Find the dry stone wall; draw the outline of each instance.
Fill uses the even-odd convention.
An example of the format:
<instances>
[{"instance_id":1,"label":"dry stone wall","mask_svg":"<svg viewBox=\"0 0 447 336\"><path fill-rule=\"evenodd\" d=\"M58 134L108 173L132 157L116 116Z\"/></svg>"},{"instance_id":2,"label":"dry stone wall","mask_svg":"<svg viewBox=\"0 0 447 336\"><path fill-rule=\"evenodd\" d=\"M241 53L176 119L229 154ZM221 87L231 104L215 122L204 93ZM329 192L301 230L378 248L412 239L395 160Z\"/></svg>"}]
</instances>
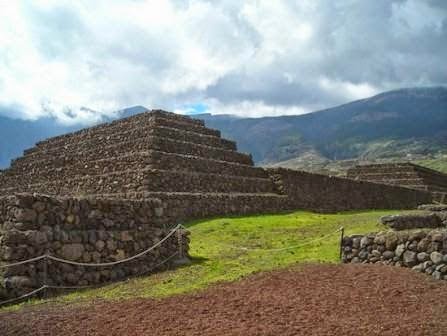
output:
<instances>
[{"instance_id":1,"label":"dry stone wall","mask_svg":"<svg viewBox=\"0 0 447 336\"><path fill-rule=\"evenodd\" d=\"M186 194L180 193L151 193L148 194L149 197L157 197L161 199L169 211L165 211L166 216L170 222L178 223L193 219L208 218L220 216L258 214L263 213L276 213L288 210L287 205L287 197L274 194L261 194L229 193L231 194L219 193L214 194L206 193L190 193Z\"/></svg>"},{"instance_id":2,"label":"dry stone wall","mask_svg":"<svg viewBox=\"0 0 447 336\"><path fill-rule=\"evenodd\" d=\"M342 260L346 263L377 263L412 268L413 270L432 275L434 278L447 280L447 230L444 229L440 230L427 230L405 231L392 231L350 236L343 239L342 246Z\"/></svg>"},{"instance_id":3,"label":"dry stone wall","mask_svg":"<svg viewBox=\"0 0 447 336\"><path fill-rule=\"evenodd\" d=\"M331 212L361 209L411 209L416 207L421 204L430 203L432 199L432 195L428 192L365 182L304 172L297 171L289 169L275 168L268 171L278 190L283 194L288 196L287 208L292 209L310 209L325 212Z\"/></svg>"},{"instance_id":4,"label":"dry stone wall","mask_svg":"<svg viewBox=\"0 0 447 336\"><path fill-rule=\"evenodd\" d=\"M394 230L405 230L421 228L430 228L447 227L447 212L443 212L428 212L413 214L405 214L385 216L381 218L381 223L388 226Z\"/></svg>"},{"instance_id":5,"label":"dry stone wall","mask_svg":"<svg viewBox=\"0 0 447 336\"><path fill-rule=\"evenodd\" d=\"M23 194L0 198L0 266L29 259L46 254L72 261L87 263L101 263L118 261L135 255L159 242L171 232L164 214L167 209L160 199L149 199L134 201L62 198L57 198L39 195ZM14 297L39 287L43 284L58 286L80 286L95 285L124 278L130 276L152 271L162 262L169 259L167 263L159 267L169 267L179 256L179 250L187 255L188 247L187 231L180 230L180 237L176 234L171 236L158 248L134 261L108 267L95 267L75 266L53 261L42 260L18 266L0 269L0 297Z\"/></svg>"},{"instance_id":6,"label":"dry stone wall","mask_svg":"<svg viewBox=\"0 0 447 336\"><path fill-rule=\"evenodd\" d=\"M410 163L395 163L391 164L384 164L362 165L357 166L348 170L347 177L351 179L362 180L377 183L395 185L421 190L445 193L447 192L447 175L437 171Z\"/></svg>"}]
</instances>

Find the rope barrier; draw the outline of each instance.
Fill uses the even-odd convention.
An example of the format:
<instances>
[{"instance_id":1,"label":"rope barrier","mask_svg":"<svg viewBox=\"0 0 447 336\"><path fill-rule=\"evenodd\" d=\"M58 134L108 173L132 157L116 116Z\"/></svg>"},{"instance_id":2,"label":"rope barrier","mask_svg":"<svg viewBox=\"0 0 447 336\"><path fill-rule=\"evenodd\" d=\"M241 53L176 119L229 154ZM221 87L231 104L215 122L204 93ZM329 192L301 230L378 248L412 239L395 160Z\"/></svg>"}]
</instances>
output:
<instances>
[{"instance_id":1,"label":"rope barrier","mask_svg":"<svg viewBox=\"0 0 447 336\"><path fill-rule=\"evenodd\" d=\"M95 285L85 286L64 286L44 285L37 289L23 295L19 297L3 301L0 301L0 306L1 306L17 302L34 295L46 289L64 289L68 290L73 289L83 289L96 288L106 286L113 284L119 285L130 280L131 279L126 279L126 280L114 282L103 283ZM176 252L171 255L145 272L142 272L133 277L136 277L144 275L153 271L166 263L176 256L179 252ZM53 302L59 300L49 300Z\"/></svg>"},{"instance_id":2,"label":"rope barrier","mask_svg":"<svg viewBox=\"0 0 447 336\"><path fill-rule=\"evenodd\" d=\"M186 229L182 224L177 224L167 236L149 248L131 257L119 261L104 263L79 263L52 256L47 254L20 262L0 266L0 268L13 267L47 258L54 261L78 266L93 267L103 267L116 265L131 261L148 253L161 245L175 233L180 229ZM118 285L130 279L127 279L123 281L103 283L97 285L83 286L62 286L44 285L34 290L19 297L0 302L0 306L20 301L36 294L46 289L85 289L109 285L114 283ZM343 232L344 228L340 227L339 229L320 237L304 243L297 245L280 248L269 249L255 248L241 247L225 244L220 244L231 248L248 251L277 252L294 249L309 245L322 240L339 232ZM136 276L140 276L150 272L166 263L180 253L181 253L181 249L150 269Z\"/></svg>"},{"instance_id":3,"label":"rope barrier","mask_svg":"<svg viewBox=\"0 0 447 336\"><path fill-rule=\"evenodd\" d=\"M128 258L113 262L101 263L81 263L60 258L50 255L46 254L20 262L5 265L1 265L0 268L12 267L32 262L47 258L51 260L59 262L78 266L93 267L102 267L111 266L127 262L138 258L150 252L162 244L181 228L185 228L180 224L173 228L169 234L157 243L152 246L146 250L139 253L138 254Z\"/></svg>"},{"instance_id":4,"label":"rope barrier","mask_svg":"<svg viewBox=\"0 0 447 336\"><path fill-rule=\"evenodd\" d=\"M46 254L34 258L28 259L27 260L14 263L5 265L0 265L0 269L17 266L29 263L40 260L48 257L47 256Z\"/></svg>"},{"instance_id":5,"label":"rope barrier","mask_svg":"<svg viewBox=\"0 0 447 336\"><path fill-rule=\"evenodd\" d=\"M37 261L44 259L48 259L59 262L78 266L91 267L104 267L117 265L134 260L150 252L161 245L180 229L184 229L183 225L179 224L174 227L168 235L149 248L131 257L119 261L104 263L80 263L59 258L46 254L37 257L22 261L6 265L1 265L0 269L17 266ZM111 282L107 283L102 283L97 285L87 286L59 286L47 285L45 284L39 288L34 290L19 297L3 301L0 302L0 306L20 301L24 299L32 296L46 289L84 289L107 285L115 282ZM139 274L140 275L152 272L155 269L161 266L179 254L179 250L156 265L147 271Z\"/></svg>"},{"instance_id":6,"label":"rope barrier","mask_svg":"<svg viewBox=\"0 0 447 336\"><path fill-rule=\"evenodd\" d=\"M113 281L105 283L101 283L96 285L78 286L58 286L48 285L47 288L52 289L84 289L100 287L107 286L112 284L116 284L118 285L124 282L130 281L129 277L128 279L121 281ZM178 252L176 252L171 255L165 259L148 270L144 272L139 273L138 275L134 275L132 278L140 276L151 272L166 263L177 255L178 255Z\"/></svg>"},{"instance_id":7,"label":"rope barrier","mask_svg":"<svg viewBox=\"0 0 447 336\"><path fill-rule=\"evenodd\" d=\"M113 262L101 263L81 263L67 260L56 257L49 255L47 257L48 259L63 263L77 266L92 267L101 267L112 266L120 264L131 261L140 257L150 252L161 245L175 233L181 227L178 224L169 234L157 243L149 248L131 257L117 261Z\"/></svg>"},{"instance_id":8,"label":"rope barrier","mask_svg":"<svg viewBox=\"0 0 447 336\"><path fill-rule=\"evenodd\" d=\"M282 248L267 249L257 248L240 247L232 245L224 244L220 244L234 249L237 249L245 251L252 251L273 252L278 252L287 250L294 249L309 245L314 243L325 239L330 236L335 234L343 230L343 228L340 228L328 234L315 239L301 244Z\"/></svg>"},{"instance_id":9,"label":"rope barrier","mask_svg":"<svg viewBox=\"0 0 447 336\"><path fill-rule=\"evenodd\" d=\"M17 302L34 295L47 288L49 287L45 285L43 285L43 286L37 289L23 295L19 297L3 301L0 302L0 306L2 306L11 303Z\"/></svg>"}]
</instances>

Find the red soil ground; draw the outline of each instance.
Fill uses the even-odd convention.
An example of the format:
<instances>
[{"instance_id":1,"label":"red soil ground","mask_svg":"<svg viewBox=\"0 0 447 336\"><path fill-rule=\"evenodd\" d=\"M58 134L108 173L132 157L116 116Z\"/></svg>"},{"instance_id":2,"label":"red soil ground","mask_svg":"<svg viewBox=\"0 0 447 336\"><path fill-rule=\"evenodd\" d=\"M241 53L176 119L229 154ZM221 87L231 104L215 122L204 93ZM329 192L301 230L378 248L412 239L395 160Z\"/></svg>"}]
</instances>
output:
<instances>
[{"instance_id":1,"label":"red soil ground","mask_svg":"<svg viewBox=\"0 0 447 336\"><path fill-rule=\"evenodd\" d=\"M46 304L23 309L18 312L0 313L0 336L18 335L158 335L357 335L447 335L447 282L436 281L427 276L410 270L386 266L364 265L308 265L299 268L255 275L238 282L215 286L199 293L177 296L159 300L147 299L137 299L119 302L96 302L87 306Z\"/></svg>"}]
</instances>

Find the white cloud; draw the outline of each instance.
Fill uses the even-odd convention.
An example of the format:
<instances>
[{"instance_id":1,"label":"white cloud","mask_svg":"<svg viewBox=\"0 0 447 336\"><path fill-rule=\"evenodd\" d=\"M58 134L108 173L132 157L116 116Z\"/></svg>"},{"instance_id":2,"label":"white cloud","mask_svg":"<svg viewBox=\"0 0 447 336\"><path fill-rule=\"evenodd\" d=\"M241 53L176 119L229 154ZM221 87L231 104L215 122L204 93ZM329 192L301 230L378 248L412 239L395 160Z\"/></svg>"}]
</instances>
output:
<instances>
[{"instance_id":1,"label":"white cloud","mask_svg":"<svg viewBox=\"0 0 447 336\"><path fill-rule=\"evenodd\" d=\"M370 97L380 92L378 89L367 83L359 83L357 84L349 82L332 80L323 76L319 81L319 83L321 88L329 93L332 92L337 92L340 96L345 97L351 100L356 100L361 99L366 97Z\"/></svg>"},{"instance_id":2,"label":"white cloud","mask_svg":"<svg viewBox=\"0 0 447 336\"><path fill-rule=\"evenodd\" d=\"M266 116L294 115L303 114L312 111L301 107L294 106L268 105L261 101L243 101L232 104L223 104L214 99L207 101L208 112L214 114L230 114L239 116L252 118ZM182 114L190 112L186 110Z\"/></svg>"},{"instance_id":3,"label":"white cloud","mask_svg":"<svg viewBox=\"0 0 447 336\"><path fill-rule=\"evenodd\" d=\"M181 111L182 107L197 103L206 103L211 113L235 113L248 116L298 114L369 96L381 91L406 86L447 84L447 72L443 71L447 52L447 7L434 0L358 1L276 1L258 0L236 1L176 0L70 1L66 0L0 1L0 114L8 110L23 118L36 118L50 114L65 122L81 121L88 123L125 106L142 105Z\"/></svg>"}]
</instances>

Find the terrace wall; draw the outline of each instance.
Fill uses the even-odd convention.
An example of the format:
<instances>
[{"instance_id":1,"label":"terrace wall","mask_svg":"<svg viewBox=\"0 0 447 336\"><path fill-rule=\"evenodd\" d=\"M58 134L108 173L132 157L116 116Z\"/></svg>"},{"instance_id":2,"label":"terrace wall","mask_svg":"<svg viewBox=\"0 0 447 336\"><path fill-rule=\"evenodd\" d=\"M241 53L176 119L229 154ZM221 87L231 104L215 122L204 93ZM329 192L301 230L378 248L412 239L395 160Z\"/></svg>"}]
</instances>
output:
<instances>
[{"instance_id":1,"label":"terrace wall","mask_svg":"<svg viewBox=\"0 0 447 336\"><path fill-rule=\"evenodd\" d=\"M351 179L367 181L384 184L396 185L414 189L443 193L447 192L447 175L437 171L411 163L400 163L383 164L361 165L349 169L346 176Z\"/></svg>"},{"instance_id":2,"label":"terrace wall","mask_svg":"<svg viewBox=\"0 0 447 336\"><path fill-rule=\"evenodd\" d=\"M283 194L288 196L287 208L292 209L306 209L324 212L332 212L352 210L371 209L409 209L416 208L418 205L432 202L432 195L428 192L372 183L322 175L280 168L267 169L278 190Z\"/></svg>"},{"instance_id":3,"label":"terrace wall","mask_svg":"<svg viewBox=\"0 0 447 336\"><path fill-rule=\"evenodd\" d=\"M139 201L130 201L93 199L56 198L38 195L24 194L0 198L0 266L29 259L46 254L72 261L87 263L101 263L117 261L133 256L155 244L168 235L170 230L167 226L162 202L157 199L147 199ZM83 286L100 284L134 275L152 271L162 262L168 260L162 267L169 267L178 256L179 250L187 254L188 246L187 232L179 229L180 235L174 234L159 247L149 253L130 262L108 267L95 267L75 266L53 261L42 260L22 265L0 269L0 297L14 297L40 287L44 284L59 286Z\"/></svg>"},{"instance_id":4,"label":"terrace wall","mask_svg":"<svg viewBox=\"0 0 447 336\"><path fill-rule=\"evenodd\" d=\"M409 231L385 232L373 233L365 235L356 235L344 238L342 244L342 259L344 263L377 263L402 267L409 267L416 271L422 272L432 275L434 278L447 280L447 231L445 229L429 231L425 230Z\"/></svg>"}]
</instances>

